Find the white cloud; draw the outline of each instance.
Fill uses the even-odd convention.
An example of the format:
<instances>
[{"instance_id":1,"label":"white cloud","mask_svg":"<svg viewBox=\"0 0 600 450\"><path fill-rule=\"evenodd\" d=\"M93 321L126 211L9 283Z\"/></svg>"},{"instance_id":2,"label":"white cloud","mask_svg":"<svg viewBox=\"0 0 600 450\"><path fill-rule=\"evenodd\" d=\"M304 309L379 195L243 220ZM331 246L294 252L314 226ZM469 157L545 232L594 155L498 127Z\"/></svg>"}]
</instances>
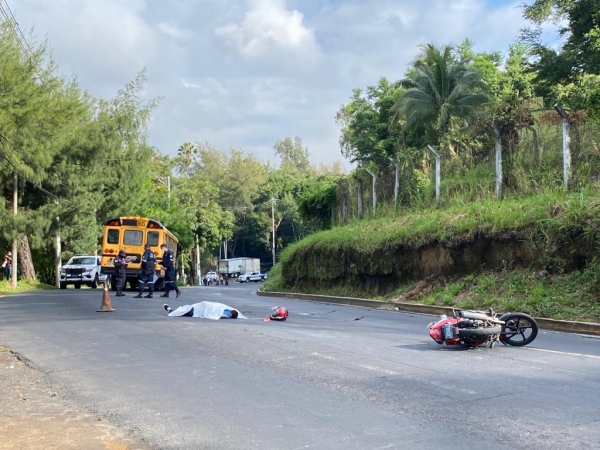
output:
<instances>
[{"instance_id":1,"label":"white cloud","mask_svg":"<svg viewBox=\"0 0 600 450\"><path fill-rule=\"evenodd\" d=\"M164 34L174 39L179 40L184 39L190 36L190 32L180 28L175 24L171 22L162 22L157 25L158 29Z\"/></svg>"},{"instance_id":2,"label":"white cloud","mask_svg":"<svg viewBox=\"0 0 600 450\"><path fill-rule=\"evenodd\" d=\"M304 26L303 21L304 15L296 10L287 10L285 0L255 0L249 2L251 6L240 25L232 23L216 28L215 35L222 38L227 45L233 48L245 58L260 58L268 55L272 52L291 52L294 57L299 57L304 60L315 60L320 53L314 31Z\"/></svg>"},{"instance_id":3,"label":"white cloud","mask_svg":"<svg viewBox=\"0 0 600 450\"><path fill-rule=\"evenodd\" d=\"M210 77L205 79L195 80L181 79L181 84L185 87L190 89L194 89L204 94L215 94L224 95L228 94L222 83L215 79Z\"/></svg>"},{"instance_id":4,"label":"white cloud","mask_svg":"<svg viewBox=\"0 0 600 450\"><path fill-rule=\"evenodd\" d=\"M476 50L505 50L525 24L518 6L521 1L459 0L226 0L8 0L24 31L35 25L37 35L48 38L62 73L78 73L81 86L96 95L112 96L144 67L148 67L147 97L163 97L150 123L150 143L166 153L174 154L182 142L207 140L221 150L236 147L255 152L263 161L272 158L274 142L287 136L299 135L308 147L315 163L342 160L338 145L339 131L333 119L340 105L349 101L353 88L376 84L381 75L393 80L400 79L422 43L458 43L468 36L476 42Z\"/></svg>"},{"instance_id":5,"label":"white cloud","mask_svg":"<svg viewBox=\"0 0 600 450\"><path fill-rule=\"evenodd\" d=\"M36 35L48 35L55 59L60 63L62 71L75 73L88 89L97 95L107 95L134 77L140 70L156 61L156 57L161 48L161 44L156 33L141 17L146 8L146 2L142 0L134 0L127 2L119 0L54 0L50 2L39 0L20 0L18 6L14 9L22 26L25 22L29 28L35 24Z\"/></svg>"}]
</instances>

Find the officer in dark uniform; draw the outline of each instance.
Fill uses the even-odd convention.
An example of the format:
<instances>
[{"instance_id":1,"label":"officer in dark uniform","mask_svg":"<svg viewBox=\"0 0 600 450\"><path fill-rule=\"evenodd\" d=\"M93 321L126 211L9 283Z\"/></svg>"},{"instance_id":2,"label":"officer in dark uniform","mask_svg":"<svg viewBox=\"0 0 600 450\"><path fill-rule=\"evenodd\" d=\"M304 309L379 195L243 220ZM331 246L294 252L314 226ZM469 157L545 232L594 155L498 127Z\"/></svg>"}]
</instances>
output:
<instances>
[{"instance_id":1,"label":"officer in dark uniform","mask_svg":"<svg viewBox=\"0 0 600 450\"><path fill-rule=\"evenodd\" d=\"M135 298L142 298L142 294L144 290L144 286L148 285L149 292L144 298L153 298L154 286L154 279L157 261L155 254L151 250L150 244L146 244L144 254L143 252L141 263L141 271L138 277L138 285L139 293Z\"/></svg>"},{"instance_id":2,"label":"officer in dark uniform","mask_svg":"<svg viewBox=\"0 0 600 450\"><path fill-rule=\"evenodd\" d=\"M162 264L165 269L165 293L160 297L169 297L169 290L176 290L176 297L180 297L181 292L176 284L175 279L176 275L175 270L175 259L174 255L172 251L168 249L167 245L163 243L161 246L161 250L164 252L163 257Z\"/></svg>"},{"instance_id":3,"label":"officer in dark uniform","mask_svg":"<svg viewBox=\"0 0 600 450\"><path fill-rule=\"evenodd\" d=\"M117 257L115 257L113 262L115 270L115 276L117 293L116 296L125 296L122 291L124 288L126 280L126 269L129 262L129 258L127 258L125 250L120 250Z\"/></svg>"}]
</instances>

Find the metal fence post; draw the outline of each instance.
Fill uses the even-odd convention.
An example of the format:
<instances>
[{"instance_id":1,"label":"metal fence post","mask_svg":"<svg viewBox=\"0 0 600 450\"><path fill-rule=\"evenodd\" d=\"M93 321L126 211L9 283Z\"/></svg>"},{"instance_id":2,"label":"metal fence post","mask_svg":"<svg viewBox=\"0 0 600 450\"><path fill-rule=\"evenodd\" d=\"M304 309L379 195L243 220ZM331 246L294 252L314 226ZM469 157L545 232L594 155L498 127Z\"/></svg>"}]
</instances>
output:
<instances>
[{"instance_id":1,"label":"metal fence post","mask_svg":"<svg viewBox=\"0 0 600 450\"><path fill-rule=\"evenodd\" d=\"M436 203L439 203L440 196L441 174L441 163L440 154L430 145L426 146L434 155L436 159L436 166L435 170L436 180Z\"/></svg>"},{"instance_id":2,"label":"metal fence post","mask_svg":"<svg viewBox=\"0 0 600 450\"><path fill-rule=\"evenodd\" d=\"M563 109L561 103L554 104L554 108L558 114L562 117L562 133L563 155L563 172L564 186L567 190L569 187L571 175L571 163L570 140L570 125L568 121L568 117L566 113Z\"/></svg>"},{"instance_id":3,"label":"metal fence post","mask_svg":"<svg viewBox=\"0 0 600 450\"><path fill-rule=\"evenodd\" d=\"M492 128L494 132L496 137L495 142L495 158L496 180L496 187L495 185L496 193L496 198L500 200L502 199L503 172L502 161L502 153L501 138L500 133L495 124L492 124Z\"/></svg>"},{"instance_id":4,"label":"metal fence post","mask_svg":"<svg viewBox=\"0 0 600 450\"><path fill-rule=\"evenodd\" d=\"M372 179L372 197L373 217L375 217L376 213L377 196L376 191L376 175L372 171L367 168L364 169L371 175Z\"/></svg>"},{"instance_id":5,"label":"metal fence post","mask_svg":"<svg viewBox=\"0 0 600 450\"><path fill-rule=\"evenodd\" d=\"M387 158L394 164L395 168L395 175L394 196L394 204L395 208L397 207L399 191L399 166L397 162L393 159L391 158Z\"/></svg>"}]
</instances>

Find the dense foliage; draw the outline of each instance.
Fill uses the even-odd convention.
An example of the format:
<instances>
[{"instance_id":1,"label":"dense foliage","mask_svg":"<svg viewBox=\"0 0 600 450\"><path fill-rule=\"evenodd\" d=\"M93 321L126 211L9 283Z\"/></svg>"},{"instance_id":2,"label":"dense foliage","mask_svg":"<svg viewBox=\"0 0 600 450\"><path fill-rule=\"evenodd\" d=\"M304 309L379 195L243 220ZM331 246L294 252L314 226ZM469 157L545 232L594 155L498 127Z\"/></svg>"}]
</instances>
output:
<instances>
[{"instance_id":1,"label":"dense foliage","mask_svg":"<svg viewBox=\"0 0 600 450\"><path fill-rule=\"evenodd\" d=\"M580 190L600 178L600 0L535 0L522 10L531 25L506 51L478 52L468 38L457 46L422 45L410 67L395 80L381 78L373 85L353 90L348 103L341 106L335 118L341 129L340 154L357 166L348 176L339 165L315 167L300 137L284 137L273 145L277 164L264 163L242 149L215 149L208 143L183 142L174 156L168 156L169 149L155 149L148 144L146 125L159 102L143 97L144 71L111 99L96 99L79 87L76 80L61 77L45 44L26 52L7 25L0 26L0 182L3 202L0 206L0 247L8 249L13 239L27 237L40 280L52 281L54 236L59 231L63 241L63 259L73 254L97 251L102 222L116 215L140 215L159 219L179 237L184 249L182 266L192 274L195 248L201 250L203 269L215 268L217 257L259 256L267 268L270 263L273 231L277 252L309 234L364 218L477 201L495 201L494 143L501 142L506 198L537 194L562 188L561 119L551 107L558 101L566 109L572 133L572 189ZM541 27L548 21L560 24L560 46L550 46L541 41ZM434 201L434 159L428 145L441 154L441 202ZM18 215L12 216L13 176L18 180Z\"/></svg>"}]
</instances>

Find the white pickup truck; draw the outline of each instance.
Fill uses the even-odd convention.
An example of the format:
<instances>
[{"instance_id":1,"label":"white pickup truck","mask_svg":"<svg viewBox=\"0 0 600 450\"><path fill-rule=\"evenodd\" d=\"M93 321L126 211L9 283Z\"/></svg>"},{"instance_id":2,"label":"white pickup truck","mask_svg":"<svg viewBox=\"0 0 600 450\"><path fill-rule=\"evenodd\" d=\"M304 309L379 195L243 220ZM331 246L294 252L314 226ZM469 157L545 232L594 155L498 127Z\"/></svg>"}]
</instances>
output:
<instances>
[{"instance_id":1,"label":"white pickup truck","mask_svg":"<svg viewBox=\"0 0 600 450\"><path fill-rule=\"evenodd\" d=\"M75 255L66 264L62 266L60 273L60 289L66 289L68 284L73 284L77 290L83 285L87 285L95 289L98 285L106 280L107 276L100 273L101 266L100 263L100 257L92 255Z\"/></svg>"},{"instance_id":2,"label":"white pickup truck","mask_svg":"<svg viewBox=\"0 0 600 450\"><path fill-rule=\"evenodd\" d=\"M263 274L259 272L248 272L238 277L238 280L240 283L253 281L256 282L263 282L267 279L267 274Z\"/></svg>"}]
</instances>

